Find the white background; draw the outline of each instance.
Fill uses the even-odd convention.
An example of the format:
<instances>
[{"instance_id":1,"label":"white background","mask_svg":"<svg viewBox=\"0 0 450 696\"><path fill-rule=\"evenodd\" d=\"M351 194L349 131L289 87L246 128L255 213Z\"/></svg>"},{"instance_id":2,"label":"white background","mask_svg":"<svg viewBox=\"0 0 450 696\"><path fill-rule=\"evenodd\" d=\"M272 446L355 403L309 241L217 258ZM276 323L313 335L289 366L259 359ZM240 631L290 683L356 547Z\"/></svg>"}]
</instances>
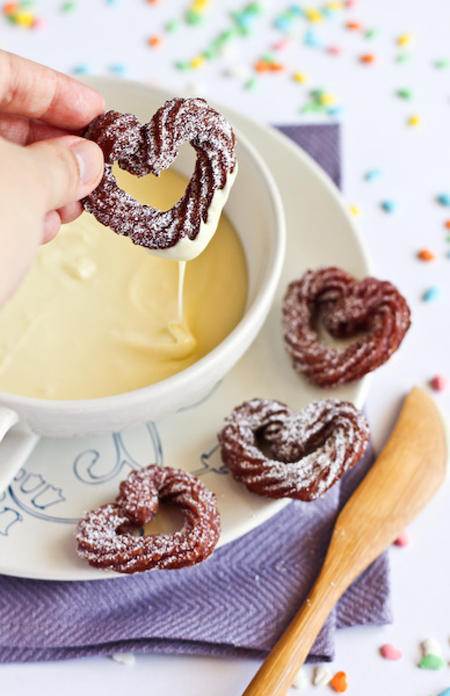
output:
<instances>
[{"instance_id":1,"label":"white background","mask_svg":"<svg viewBox=\"0 0 450 696\"><path fill-rule=\"evenodd\" d=\"M276 1L259 3L263 10L248 35L227 44L225 51L198 69L179 70L174 62L192 60L231 24L229 10L241 11L247 3L231 0L206 3L201 22L195 27L184 22L189 0L161 0L155 4L141 0L80 0L67 12L61 0L36 0L30 11L44 24L40 29L28 29L12 24L0 15L0 47L70 73L81 67L93 74L107 75L119 70L125 77L168 87L175 94L195 93L229 106L265 123L341 122L342 126L343 196L346 205L358 207L360 214L355 218L379 278L393 281L407 298L412 310L413 325L398 355L376 373L369 395L368 412L377 448L384 442L404 394L415 384L427 388L434 375L450 376L449 348L450 268L450 231L445 228L450 210L437 202L437 195L450 191L450 68L436 68L435 61L450 58L450 6L447 0L361 0L318 22L296 20L286 35L275 28L273 20L294 3ZM450 686L450 667L434 672L419 669L421 641L430 636L439 641L447 665L450 658L450 594L449 491L447 483L428 507L410 527L411 545L391 550L394 620L392 626L355 628L337 634L335 662L329 668L348 672L349 692L361 696L392 694L399 696L431 696ZM105 657L51 664L0 666L1 694L92 694L119 694L136 691L153 695L234 696L241 693L259 665L255 661L139 656L132 667L122 666ZM342 111L339 115L301 113L316 88L334 96ZM285 67L282 72L258 74L252 69L256 61L268 52ZM391 662L381 659L378 648L389 641L404 651L402 661ZM305 695L331 689L311 684L313 667L305 666ZM438 404L450 413L450 388L435 395ZM431 264L418 260L416 254L427 246L437 255ZM424 302L423 293L432 286L440 288L440 297L433 302ZM380 202L390 199L397 205L394 213L384 212ZM383 172L376 181L366 181L365 173L376 168ZM313 30L318 46L305 45L306 30ZM161 46L152 49L147 42L150 36L160 36ZM165 29L168 20L176 20L180 26L172 34ZM302 7L321 9L327 3L311 0ZM398 89L410 89L413 96L409 100L398 97ZM372 54L375 59L370 65L360 61L363 54ZM412 43L401 47L398 38L409 34ZM408 126L410 116L419 116L419 126ZM252 76L258 78L253 90L245 87ZM302 84L292 78L299 71L307 80ZM359 22L360 29L347 29L348 21ZM328 52L330 45L339 48L339 56ZM370 39L365 32L373 28L378 33Z\"/></svg>"}]
</instances>

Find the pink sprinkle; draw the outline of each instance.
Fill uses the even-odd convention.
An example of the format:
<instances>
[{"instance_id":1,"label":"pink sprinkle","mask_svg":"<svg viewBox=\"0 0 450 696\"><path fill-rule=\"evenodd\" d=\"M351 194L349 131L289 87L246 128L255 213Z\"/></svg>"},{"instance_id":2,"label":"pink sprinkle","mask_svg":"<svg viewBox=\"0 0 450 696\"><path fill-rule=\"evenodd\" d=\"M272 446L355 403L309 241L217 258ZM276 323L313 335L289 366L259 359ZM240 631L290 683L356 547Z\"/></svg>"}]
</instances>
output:
<instances>
[{"instance_id":1,"label":"pink sprinkle","mask_svg":"<svg viewBox=\"0 0 450 696\"><path fill-rule=\"evenodd\" d=\"M394 660L398 660L402 658L403 654L399 649L388 643L382 645L380 649L381 654L385 659Z\"/></svg>"},{"instance_id":2,"label":"pink sprinkle","mask_svg":"<svg viewBox=\"0 0 450 696\"><path fill-rule=\"evenodd\" d=\"M332 55L341 55L342 51L341 47L333 45L334 46L330 46L326 49L327 53L331 54Z\"/></svg>"},{"instance_id":3,"label":"pink sprinkle","mask_svg":"<svg viewBox=\"0 0 450 696\"><path fill-rule=\"evenodd\" d=\"M443 391L446 389L447 385L447 380L445 376L441 375L437 375L431 379L430 383L432 388L436 391Z\"/></svg>"},{"instance_id":4,"label":"pink sprinkle","mask_svg":"<svg viewBox=\"0 0 450 696\"><path fill-rule=\"evenodd\" d=\"M398 537L395 541L394 544L401 547L405 547L409 545L410 541L410 536L407 530L404 530Z\"/></svg>"}]
</instances>

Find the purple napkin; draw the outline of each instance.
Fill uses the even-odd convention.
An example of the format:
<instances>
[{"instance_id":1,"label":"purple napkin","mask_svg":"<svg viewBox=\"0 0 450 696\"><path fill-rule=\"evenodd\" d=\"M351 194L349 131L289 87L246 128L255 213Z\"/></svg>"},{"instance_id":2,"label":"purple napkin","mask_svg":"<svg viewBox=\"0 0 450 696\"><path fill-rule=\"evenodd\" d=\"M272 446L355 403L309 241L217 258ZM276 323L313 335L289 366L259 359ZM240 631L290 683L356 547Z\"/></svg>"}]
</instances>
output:
<instances>
[{"instance_id":1,"label":"purple napkin","mask_svg":"<svg viewBox=\"0 0 450 696\"><path fill-rule=\"evenodd\" d=\"M321 567L337 513L372 463L374 454L370 448L362 461L321 499L312 503L293 502L268 522L234 542L216 551L211 558L199 566L171 571L154 571L140 575L100 581L70 582L39 581L0 576L0 662L16 662L63 659L128 651L258 657L262 657L270 650L301 604ZM313 646L309 659L314 662L334 659L334 629L359 624L383 624L391 620L387 555L383 554L348 589L330 616ZM313 156L335 181L339 184L339 129L337 125L291 126L280 128Z\"/></svg>"}]
</instances>

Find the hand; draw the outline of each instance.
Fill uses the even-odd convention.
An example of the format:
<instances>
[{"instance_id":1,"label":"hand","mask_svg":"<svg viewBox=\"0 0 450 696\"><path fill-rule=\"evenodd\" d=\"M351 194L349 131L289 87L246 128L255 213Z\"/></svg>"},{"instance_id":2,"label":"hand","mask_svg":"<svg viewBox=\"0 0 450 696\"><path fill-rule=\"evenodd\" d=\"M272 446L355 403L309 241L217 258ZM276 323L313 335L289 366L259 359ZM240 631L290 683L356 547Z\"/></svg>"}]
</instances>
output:
<instances>
[{"instance_id":1,"label":"hand","mask_svg":"<svg viewBox=\"0 0 450 696\"><path fill-rule=\"evenodd\" d=\"M96 91L67 76L35 63L0 50L0 307L12 293L31 266L41 243L51 240L57 233L61 224L74 220L82 211L80 200L98 185L103 171L103 158L100 148L94 143L77 135L89 122L104 111L103 97Z\"/></svg>"}]
</instances>

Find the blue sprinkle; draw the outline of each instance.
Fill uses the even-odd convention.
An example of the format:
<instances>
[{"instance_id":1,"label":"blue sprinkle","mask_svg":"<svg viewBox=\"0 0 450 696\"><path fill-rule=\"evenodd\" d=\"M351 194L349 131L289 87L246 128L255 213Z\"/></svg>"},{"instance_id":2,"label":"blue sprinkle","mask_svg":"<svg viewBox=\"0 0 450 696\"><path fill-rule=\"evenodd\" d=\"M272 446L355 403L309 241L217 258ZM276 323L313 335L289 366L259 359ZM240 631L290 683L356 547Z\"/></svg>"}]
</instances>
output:
<instances>
[{"instance_id":1,"label":"blue sprinkle","mask_svg":"<svg viewBox=\"0 0 450 696\"><path fill-rule=\"evenodd\" d=\"M438 202L443 205L446 206L450 206L450 194L448 193L441 193L437 198Z\"/></svg>"},{"instance_id":2,"label":"blue sprinkle","mask_svg":"<svg viewBox=\"0 0 450 696\"><path fill-rule=\"evenodd\" d=\"M304 40L305 45L313 47L319 48L321 45L317 36L315 32L311 30L308 30L305 35ZM450 196L449 199L450 201Z\"/></svg>"},{"instance_id":3,"label":"blue sprinkle","mask_svg":"<svg viewBox=\"0 0 450 696\"><path fill-rule=\"evenodd\" d=\"M430 301L434 301L438 299L441 293L440 288L437 286L432 286L424 292L423 296L423 300L428 302Z\"/></svg>"},{"instance_id":4,"label":"blue sprinkle","mask_svg":"<svg viewBox=\"0 0 450 696\"><path fill-rule=\"evenodd\" d=\"M115 74L124 75L127 71L127 67L123 64L114 64L110 66L109 67L109 71Z\"/></svg>"},{"instance_id":5,"label":"blue sprinkle","mask_svg":"<svg viewBox=\"0 0 450 696\"><path fill-rule=\"evenodd\" d=\"M91 72L91 68L86 64L80 64L82 65L78 65L73 68L73 72L76 74L87 74Z\"/></svg>"},{"instance_id":6,"label":"blue sprinkle","mask_svg":"<svg viewBox=\"0 0 450 696\"><path fill-rule=\"evenodd\" d=\"M383 174L382 170L380 169L375 169L368 171L365 176L366 180L369 181L373 181L380 178Z\"/></svg>"},{"instance_id":7,"label":"blue sprinkle","mask_svg":"<svg viewBox=\"0 0 450 696\"><path fill-rule=\"evenodd\" d=\"M397 203L396 205L395 201L390 200L386 200L381 203L381 206L386 212L391 213L395 212L397 208Z\"/></svg>"},{"instance_id":8,"label":"blue sprinkle","mask_svg":"<svg viewBox=\"0 0 450 696\"><path fill-rule=\"evenodd\" d=\"M305 13L301 6L297 5L291 5L288 9L288 13L294 16L301 17L305 15Z\"/></svg>"},{"instance_id":9,"label":"blue sprinkle","mask_svg":"<svg viewBox=\"0 0 450 696\"><path fill-rule=\"evenodd\" d=\"M438 696L450 696L450 687L446 689L438 694Z\"/></svg>"},{"instance_id":10,"label":"blue sprinkle","mask_svg":"<svg viewBox=\"0 0 450 696\"><path fill-rule=\"evenodd\" d=\"M334 106L329 108L328 107L327 114L331 116L338 116L342 115L343 111L344 111L342 106Z\"/></svg>"},{"instance_id":11,"label":"blue sprinkle","mask_svg":"<svg viewBox=\"0 0 450 696\"><path fill-rule=\"evenodd\" d=\"M276 19L274 23L275 28L283 32L288 32L291 28L291 20L285 16L281 16Z\"/></svg>"}]
</instances>

